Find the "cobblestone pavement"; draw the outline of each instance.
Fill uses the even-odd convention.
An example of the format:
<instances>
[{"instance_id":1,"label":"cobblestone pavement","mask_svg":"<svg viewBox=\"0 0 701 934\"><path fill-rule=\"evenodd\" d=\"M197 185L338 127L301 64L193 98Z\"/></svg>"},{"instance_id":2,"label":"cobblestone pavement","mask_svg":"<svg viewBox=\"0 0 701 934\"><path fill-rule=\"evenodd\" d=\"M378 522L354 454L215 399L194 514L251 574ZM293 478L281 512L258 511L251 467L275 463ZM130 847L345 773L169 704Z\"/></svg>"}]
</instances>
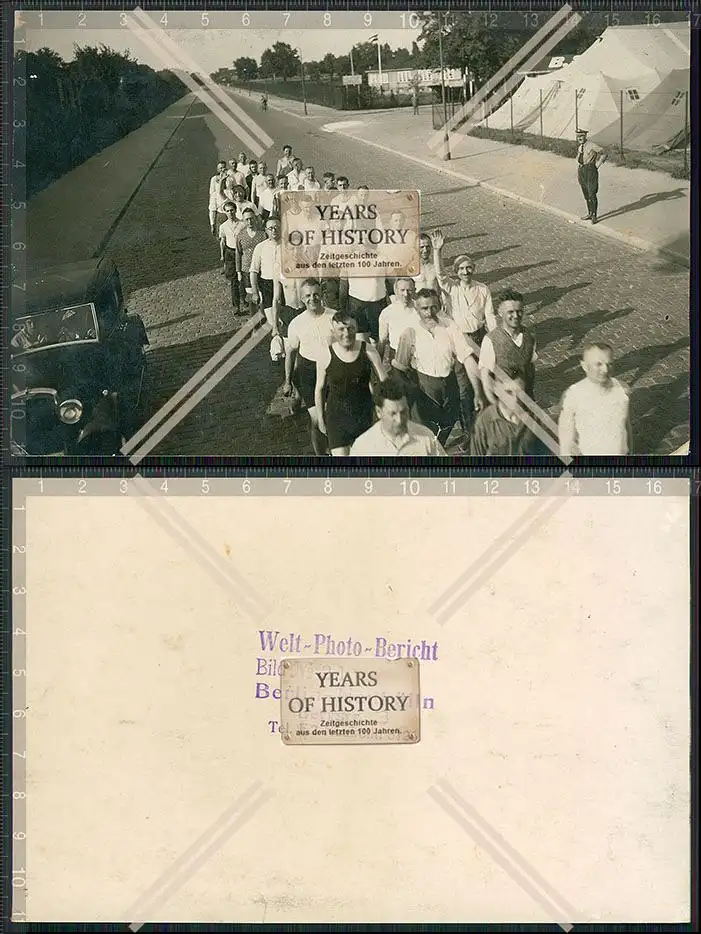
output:
<instances>
[{"instance_id":1,"label":"cobblestone pavement","mask_svg":"<svg viewBox=\"0 0 701 934\"><path fill-rule=\"evenodd\" d=\"M594 237L542 212L475 188L465 188L437 172L372 149L361 142L323 132L316 122L273 111L264 114L244 100L239 102L278 143L267 159L272 161L283 144L289 142L306 164L348 175L352 183L381 188L416 187L422 191L422 218L426 228L442 226L446 235L446 259L467 251L477 260L477 276L496 292L510 285L525 294L530 321L539 342L539 360L536 390L539 403L553 412L565 387L580 378L579 351L585 338L609 341L616 350L618 376L634 384L633 413L636 453L669 453L688 439L689 329L688 270ZM218 245L207 229L207 185L219 155L228 157L241 147L198 102L177 132L128 209L108 247L122 271L132 310L142 313L152 342L147 397L153 413L219 348L244 318L234 319L229 311L228 290L218 265ZM306 414L283 418L265 412L282 380L282 367L271 363L265 339L152 452L157 455L310 455Z\"/></svg>"}]
</instances>

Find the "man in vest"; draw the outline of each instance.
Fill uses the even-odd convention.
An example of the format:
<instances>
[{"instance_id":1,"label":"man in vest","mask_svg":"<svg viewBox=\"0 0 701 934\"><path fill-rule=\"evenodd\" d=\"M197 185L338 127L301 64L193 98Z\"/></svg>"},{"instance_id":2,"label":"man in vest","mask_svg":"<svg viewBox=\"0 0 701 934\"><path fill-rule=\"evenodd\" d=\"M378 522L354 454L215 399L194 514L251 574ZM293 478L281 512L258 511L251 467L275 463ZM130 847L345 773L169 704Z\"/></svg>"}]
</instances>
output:
<instances>
[{"instance_id":1,"label":"man in vest","mask_svg":"<svg viewBox=\"0 0 701 934\"><path fill-rule=\"evenodd\" d=\"M495 390L496 370L506 371L512 378L523 377L525 392L533 399L535 378L536 340L532 333L523 326L524 307L523 296L513 289L508 289L501 295L498 305L499 325L488 333L482 340L479 361L479 370L484 391L491 405L499 402Z\"/></svg>"},{"instance_id":2,"label":"man in vest","mask_svg":"<svg viewBox=\"0 0 701 934\"><path fill-rule=\"evenodd\" d=\"M592 224L597 224L599 172L599 168L606 159L606 155L601 148L587 141L588 132L581 128L577 133L578 148L577 152L578 172L578 180L587 205L588 214L581 219L586 220L591 220Z\"/></svg>"}]
</instances>

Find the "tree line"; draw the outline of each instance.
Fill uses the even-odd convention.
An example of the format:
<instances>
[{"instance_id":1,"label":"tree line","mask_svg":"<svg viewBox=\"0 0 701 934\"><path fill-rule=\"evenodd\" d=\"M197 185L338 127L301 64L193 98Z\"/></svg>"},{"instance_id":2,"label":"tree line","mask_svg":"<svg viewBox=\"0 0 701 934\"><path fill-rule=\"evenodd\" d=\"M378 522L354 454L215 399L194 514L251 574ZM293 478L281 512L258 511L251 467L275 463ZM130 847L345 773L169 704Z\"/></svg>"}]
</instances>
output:
<instances>
[{"instance_id":1,"label":"tree line","mask_svg":"<svg viewBox=\"0 0 701 934\"><path fill-rule=\"evenodd\" d=\"M438 67L440 59L438 41L440 28L445 68L467 68L477 87L487 82L533 35L536 29L502 28L497 16L457 12L448 14L429 12L415 14L420 25L420 35L410 48L392 49L387 43L381 46L383 69L417 69ZM263 52L259 62L248 56L239 57L228 67L221 68L210 77L223 84L264 79L284 81L301 77L300 52L287 43L279 41ZM549 54L570 56L583 53L608 26L649 25L650 13L642 10L622 13L593 12L582 19ZM337 56L328 52L321 60L304 61L304 75L312 82L326 79L331 82L351 73L351 54ZM377 69L377 45L369 41L352 46L353 70L358 74ZM655 16L667 22L685 20L686 14L669 11Z\"/></svg>"},{"instance_id":2,"label":"tree line","mask_svg":"<svg viewBox=\"0 0 701 934\"><path fill-rule=\"evenodd\" d=\"M186 86L170 70L157 71L134 60L129 52L119 53L101 44L97 47L75 47L73 61L67 62L48 47L34 52L18 52L15 56L15 75L17 80L26 82L26 162L26 196L31 197L70 170L139 127L186 93Z\"/></svg>"}]
</instances>

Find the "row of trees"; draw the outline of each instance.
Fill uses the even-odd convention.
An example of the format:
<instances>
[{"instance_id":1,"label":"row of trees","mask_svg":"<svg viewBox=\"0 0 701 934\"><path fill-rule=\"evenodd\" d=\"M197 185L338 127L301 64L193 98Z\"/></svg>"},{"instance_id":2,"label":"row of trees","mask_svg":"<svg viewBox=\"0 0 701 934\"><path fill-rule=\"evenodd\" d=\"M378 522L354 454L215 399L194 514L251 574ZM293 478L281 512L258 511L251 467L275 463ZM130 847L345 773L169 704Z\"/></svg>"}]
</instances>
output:
<instances>
[{"instance_id":1,"label":"row of trees","mask_svg":"<svg viewBox=\"0 0 701 934\"><path fill-rule=\"evenodd\" d=\"M438 36L439 22L442 30L444 61L446 67L468 68L478 85L484 83L532 36L532 32L490 28L486 17L454 12L448 17L434 13L416 14L421 26L419 38L408 48L393 49L386 43L381 45L382 64L385 69L418 69L437 66L439 62ZM279 41L263 52L259 63L249 55L236 58L231 68L221 68L211 76L214 80L224 84L265 79L283 80L299 77L301 69L300 52L287 43ZM351 55L354 72L359 73L377 69L377 45L368 41L353 45L351 54L338 56L328 52L321 60L304 61L305 77L312 81L325 77L332 81L336 78L351 73ZM566 37L553 54L565 55L578 54L591 44L601 29L592 28L583 21Z\"/></svg>"},{"instance_id":2,"label":"row of trees","mask_svg":"<svg viewBox=\"0 0 701 934\"><path fill-rule=\"evenodd\" d=\"M171 71L156 71L135 61L129 53L119 53L101 44L97 47L75 47L74 59L67 63L53 50L46 48L33 52L17 52L14 63L16 79L25 82L26 102L26 188L28 197L43 189L65 173L143 124L183 95L187 88Z\"/></svg>"},{"instance_id":3,"label":"row of trees","mask_svg":"<svg viewBox=\"0 0 701 934\"><path fill-rule=\"evenodd\" d=\"M380 46L384 68L418 68L436 67L440 62L438 42L439 26L442 33L444 65L449 68L468 68L477 86L482 85L506 63L533 35L537 26L525 16L523 28L503 28L496 14L442 13L415 13L420 26L420 36L410 49L403 48L393 49L387 44ZM285 42L278 42L263 52L260 62L246 56L235 59L231 68L221 68L211 77L222 83L244 82L260 79L286 80L300 75L300 59L298 51ZM650 25L651 13L642 10L625 13L593 12L582 18L579 24L552 50L551 55L576 55L582 53L608 26L629 25ZM328 52L321 60L304 62L305 76L314 81L324 76L330 79L350 73L350 55L336 56ZM377 68L377 46L369 41L352 46L354 72L361 73ZM664 21L684 20L686 13L655 14L657 25L661 15ZM545 16L541 16L538 25L545 23Z\"/></svg>"}]
</instances>

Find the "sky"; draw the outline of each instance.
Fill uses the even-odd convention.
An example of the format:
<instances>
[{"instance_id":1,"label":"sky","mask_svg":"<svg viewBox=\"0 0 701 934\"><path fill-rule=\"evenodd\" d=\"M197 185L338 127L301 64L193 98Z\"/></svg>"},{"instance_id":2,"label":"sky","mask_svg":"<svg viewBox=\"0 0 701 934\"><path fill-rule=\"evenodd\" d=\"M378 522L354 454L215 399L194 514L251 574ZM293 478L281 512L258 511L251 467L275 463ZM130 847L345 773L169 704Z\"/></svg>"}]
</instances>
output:
<instances>
[{"instance_id":1,"label":"sky","mask_svg":"<svg viewBox=\"0 0 701 934\"><path fill-rule=\"evenodd\" d=\"M210 26L193 28L202 13L170 14L167 27L158 23L158 13L151 14L153 21L208 74L222 67L230 67L235 59L241 56L251 56L259 62L263 51L277 41L283 41L300 50L304 60L318 60L329 52L338 55L347 54L353 45L366 41L375 33L393 48L411 48L412 42L418 39L420 29L384 28L385 22L388 26L401 25L399 13L372 13L373 20L368 27L364 26L363 17L371 14L332 12L332 23L329 28L318 27L323 13L250 13L250 26L241 25L241 11L209 13ZM44 27L39 27L37 14L23 13L28 23L24 29L28 51L36 51L43 47L51 48L67 61L73 59L73 44L96 46L102 44L121 52L128 49L137 60L158 69L169 67L126 26L119 28L119 13L85 13L86 25L81 29L76 23L77 12L52 12L44 14ZM280 27L274 29L268 24L280 18ZM283 28L283 16L289 16L287 27Z\"/></svg>"}]
</instances>

